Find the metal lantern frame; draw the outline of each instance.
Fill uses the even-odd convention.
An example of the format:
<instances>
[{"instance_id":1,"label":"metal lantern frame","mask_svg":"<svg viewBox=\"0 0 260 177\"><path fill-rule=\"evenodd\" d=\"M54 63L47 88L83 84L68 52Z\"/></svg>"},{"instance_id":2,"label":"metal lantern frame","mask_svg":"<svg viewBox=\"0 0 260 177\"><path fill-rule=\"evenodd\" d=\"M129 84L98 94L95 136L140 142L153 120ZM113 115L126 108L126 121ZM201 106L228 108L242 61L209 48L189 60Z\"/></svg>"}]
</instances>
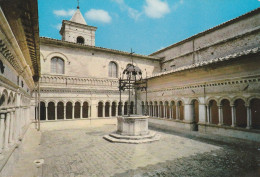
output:
<instances>
[{"instance_id":1,"label":"metal lantern frame","mask_svg":"<svg viewBox=\"0 0 260 177\"><path fill-rule=\"evenodd\" d=\"M147 78L145 79L142 78L142 72L140 68L136 66L135 67L132 61L132 64L128 64L125 70L123 71L122 76L120 74L119 85L120 96L120 100L119 104L122 106L122 101L121 99L122 91L128 90L129 98L128 97L129 102L127 106L127 113L128 117L130 117L130 113L131 97L131 89L133 93L134 92L135 101L134 104L134 114L137 114L137 90L146 91L146 103L147 101ZM145 115L147 115L147 109L145 105ZM121 116L123 112L122 108L121 106L121 108Z\"/></svg>"}]
</instances>

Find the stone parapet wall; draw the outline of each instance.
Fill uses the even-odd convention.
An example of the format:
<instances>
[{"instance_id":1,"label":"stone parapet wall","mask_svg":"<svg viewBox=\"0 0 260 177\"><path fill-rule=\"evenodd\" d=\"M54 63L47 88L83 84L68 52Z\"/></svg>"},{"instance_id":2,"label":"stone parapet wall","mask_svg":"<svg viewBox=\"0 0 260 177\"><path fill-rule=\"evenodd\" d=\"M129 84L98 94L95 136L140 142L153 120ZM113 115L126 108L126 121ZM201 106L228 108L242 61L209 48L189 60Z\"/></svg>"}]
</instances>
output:
<instances>
[{"instance_id":1,"label":"stone parapet wall","mask_svg":"<svg viewBox=\"0 0 260 177\"><path fill-rule=\"evenodd\" d=\"M97 78L89 77L86 78L82 77L68 76L58 75L42 75L40 79L41 88L42 87L50 87L54 88L61 87L77 87L81 88L83 87L87 88L92 87L90 88L96 87L100 87L100 89L109 89L118 90L118 86L119 84L118 79Z\"/></svg>"},{"instance_id":2,"label":"stone parapet wall","mask_svg":"<svg viewBox=\"0 0 260 177\"><path fill-rule=\"evenodd\" d=\"M240 128L238 128L222 127L211 125L203 124L199 124L199 132L205 133L207 134L211 134L225 136L242 139L253 141L260 142L260 131L251 131Z\"/></svg>"}]
</instances>

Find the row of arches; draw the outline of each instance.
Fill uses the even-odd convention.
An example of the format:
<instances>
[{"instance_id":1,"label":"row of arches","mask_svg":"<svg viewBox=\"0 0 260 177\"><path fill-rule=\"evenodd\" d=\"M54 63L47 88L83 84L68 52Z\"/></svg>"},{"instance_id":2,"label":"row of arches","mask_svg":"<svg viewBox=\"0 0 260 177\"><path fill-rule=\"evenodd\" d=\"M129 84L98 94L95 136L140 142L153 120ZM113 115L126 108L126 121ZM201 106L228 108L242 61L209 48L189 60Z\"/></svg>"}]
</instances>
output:
<instances>
[{"instance_id":1,"label":"row of arches","mask_svg":"<svg viewBox=\"0 0 260 177\"><path fill-rule=\"evenodd\" d=\"M252 129L260 129L260 98L251 98L247 105L245 99L237 98L232 101L229 99L224 98L218 101L212 98L208 100L207 104L200 104L198 99L192 99L189 104L184 104L184 102L180 100L178 101L158 101L142 102L142 113L145 114L145 113L152 117L171 119L180 120L187 120L193 123L198 124L201 120L199 114L206 114L206 120L202 120L209 124L221 125L222 126L238 127Z\"/></svg>"},{"instance_id":2,"label":"row of arches","mask_svg":"<svg viewBox=\"0 0 260 177\"><path fill-rule=\"evenodd\" d=\"M226 99L221 100L219 105L218 105L216 100L213 99L209 101L208 110L208 122L213 124L217 124L236 127L249 128L260 129L260 99L255 98L250 100L249 105L247 105L245 101L242 99L236 99L232 105L230 102L230 100Z\"/></svg>"},{"instance_id":3,"label":"row of arches","mask_svg":"<svg viewBox=\"0 0 260 177\"><path fill-rule=\"evenodd\" d=\"M65 103L60 101L56 104L55 102L48 102L48 103L41 101L40 104L40 120L52 120L65 119L86 118L90 117L90 106L88 102L82 102L84 103L79 102L75 102L75 105L74 103L70 101Z\"/></svg>"},{"instance_id":4,"label":"row of arches","mask_svg":"<svg viewBox=\"0 0 260 177\"><path fill-rule=\"evenodd\" d=\"M153 102L146 103L147 107L146 111L145 108L145 102L142 102L142 113L143 115L146 114L153 117L166 118L171 119L184 120L184 106L183 101L179 101L175 103L175 101L171 101L170 103L167 101L164 102L160 101L159 102L155 101Z\"/></svg>"},{"instance_id":5,"label":"row of arches","mask_svg":"<svg viewBox=\"0 0 260 177\"><path fill-rule=\"evenodd\" d=\"M52 101L48 102L42 101L40 103L40 119L43 120L56 120L65 119L63 120L70 119L81 119L93 117L91 113L91 108L92 106L87 101L83 102L78 102L80 101L75 102L75 103L71 101L66 102L60 101L56 103L56 102ZM128 102L118 103L114 101L112 102L107 101L107 102L100 101L96 106L97 114L96 116L101 118L102 117L115 117L119 115L127 115L127 109L131 110L130 111L130 115L134 113L134 103L135 102L131 101L129 106Z\"/></svg>"},{"instance_id":6,"label":"row of arches","mask_svg":"<svg viewBox=\"0 0 260 177\"><path fill-rule=\"evenodd\" d=\"M31 122L30 117L30 100L27 95L15 92L12 90L7 89L2 87L0 87L0 154L4 151L6 151L11 147L18 143L20 138L22 137L25 132L26 126Z\"/></svg>"},{"instance_id":7,"label":"row of arches","mask_svg":"<svg viewBox=\"0 0 260 177\"><path fill-rule=\"evenodd\" d=\"M17 100L18 94L16 92L5 89L2 89L0 86L0 107L5 108L18 106L20 104L26 106L28 106L30 103L30 99L28 98L24 95L19 95L20 101L20 103L17 102Z\"/></svg>"},{"instance_id":8,"label":"row of arches","mask_svg":"<svg viewBox=\"0 0 260 177\"><path fill-rule=\"evenodd\" d=\"M97 107L98 113L98 117L114 117L120 115L127 115L127 109L130 109L130 114L133 114L134 112L134 103L133 100L130 104L130 106L127 101L123 103L119 102L120 103L115 102L109 103L111 102L104 102L106 103L100 102L98 104L98 109ZM128 107L129 105L130 107Z\"/></svg>"}]
</instances>

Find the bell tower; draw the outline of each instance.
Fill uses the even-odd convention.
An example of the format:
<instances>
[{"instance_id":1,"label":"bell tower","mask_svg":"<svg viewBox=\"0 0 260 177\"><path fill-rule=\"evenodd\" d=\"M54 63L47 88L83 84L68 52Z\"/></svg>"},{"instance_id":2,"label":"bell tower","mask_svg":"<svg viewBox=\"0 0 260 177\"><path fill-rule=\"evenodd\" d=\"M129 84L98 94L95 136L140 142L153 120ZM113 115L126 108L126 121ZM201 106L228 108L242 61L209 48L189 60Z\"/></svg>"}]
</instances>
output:
<instances>
[{"instance_id":1,"label":"bell tower","mask_svg":"<svg viewBox=\"0 0 260 177\"><path fill-rule=\"evenodd\" d=\"M63 20L62 22L62 26L60 32L60 33L62 36L62 41L72 42L77 43L88 45L95 46L95 32L97 29L97 27L87 25L87 24L80 10L79 4L78 3L77 9L72 17L69 21L67 20Z\"/></svg>"}]
</instances>

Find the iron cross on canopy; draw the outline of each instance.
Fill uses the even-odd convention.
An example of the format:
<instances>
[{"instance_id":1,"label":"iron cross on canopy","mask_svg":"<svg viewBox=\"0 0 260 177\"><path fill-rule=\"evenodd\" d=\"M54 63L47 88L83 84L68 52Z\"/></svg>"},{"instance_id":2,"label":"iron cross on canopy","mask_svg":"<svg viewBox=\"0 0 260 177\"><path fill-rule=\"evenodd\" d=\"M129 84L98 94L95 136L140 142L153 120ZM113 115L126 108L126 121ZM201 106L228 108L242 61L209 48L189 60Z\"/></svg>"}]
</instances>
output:
<instances>
[{"instance_id":1,"label":"iron cross on canopy","mask_svg":"<svg viewBox=\"0 0 260 177\"><path fill-rule=\"evenodd\" d=\"M132 47L131 50L131 54L130 52L132 63L133 66L133 60L132 56L135 52L132 51Z\"/></svg>"},{"instance_id":2,"label":"iron cross on canopy","mask_svg":"<svg viewBox=\"0 0 260 177\"><path fill-rule=\"evenodd\" d=\"M79 0L77 0L78 4L77 9L79 9Z\"/></svg>"}]
</instances>

